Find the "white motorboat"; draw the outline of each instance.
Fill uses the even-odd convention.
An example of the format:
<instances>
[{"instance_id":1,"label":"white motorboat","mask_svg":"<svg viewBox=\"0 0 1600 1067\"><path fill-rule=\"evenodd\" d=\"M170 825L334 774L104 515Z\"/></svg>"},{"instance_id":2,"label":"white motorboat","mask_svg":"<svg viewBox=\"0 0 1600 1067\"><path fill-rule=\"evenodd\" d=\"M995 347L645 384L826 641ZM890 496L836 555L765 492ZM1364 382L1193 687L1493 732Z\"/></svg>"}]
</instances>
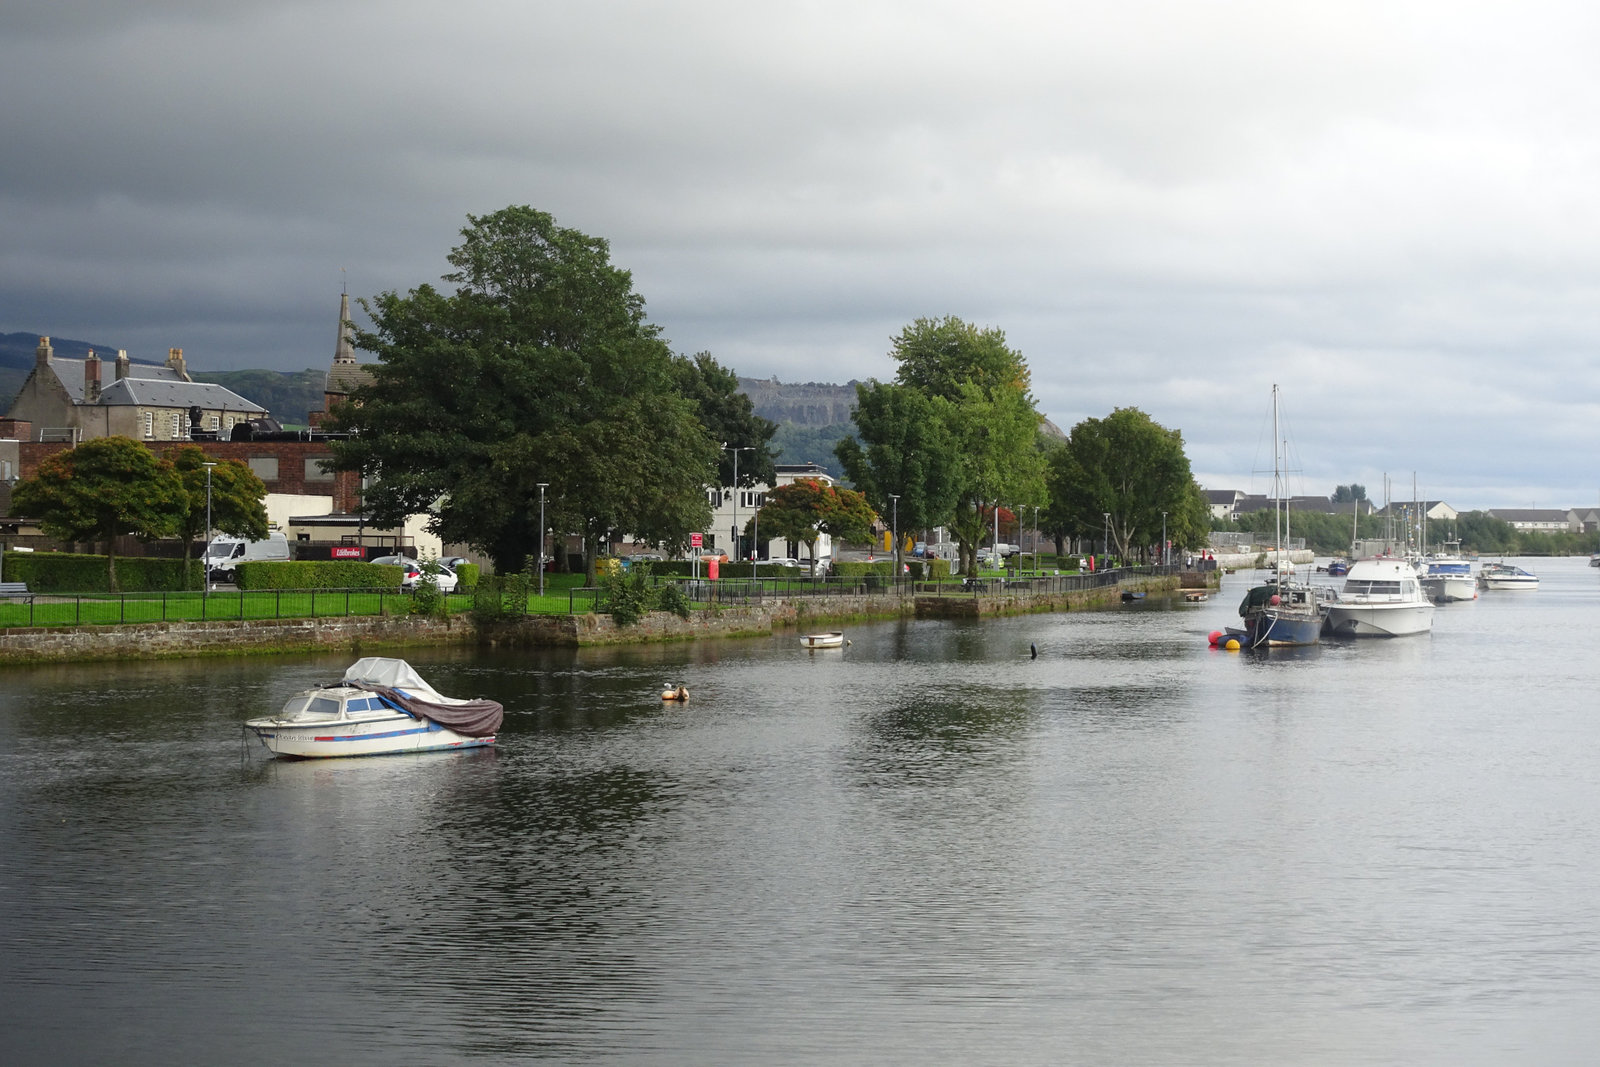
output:
<instances>
[{"instance_id":1,"label":"white motorboat","mask_svg":"<svg viewBox=\"0 0 1600 1067\"><path fill-rule=\"evenodd\" d=\"M1407 560L1391 557L1376 557L1359 560L1352 564L1342 590L1328 603L1325 627L1329 635L1354 637L1371 636L1401 636L1430 632L1435 606L1424 594L1414 567Z\"/></svg>"},{"instance_id":2,"label":"white motorboat","mask_svg":"<svg viewBox=\"0 0 1600 1067\"><path fill-rule=\"evenodd\" d=\"M244 724L275 756L307 758L361 756L474 748L493 745L504 714L500 703L485 699L466 700L441 696L404 660L369 656L354 663L338 683L302 691L290 699L276 716L249 720Z\"/></svg>"},{"instance_id":3,"label":"white motorboat","mask_svg":"<svg viewBox=\"0 0 1600 1067\"><path fill-rule=\"evenodd\" d=\"M1472 600L1477 597L1477 583L1469 561L1458 556L1435 556L1427 559L1420 576L1421 585L1425 594L1436 603Z\"/></svg>"},{"instance_id":4,"label":"white motorboat","mask_svg":"<svg viewBox=\"0 0 1600 1067\"><path fill-rule=\"evenodd\" d=\"M802 645L808 649L829 648L841 648L844 643L844 635L842 631L831 632L802 635L801 640Z\"/></svg>"},{"instance_id":5,"label":"white motorboat","mask_svg":"<svg viewBox=\"0 0 1600 1067\"><path fill-rule=\"evenodd\" d=\"M1539 577L1519 567L1502 562L1485 564L1479 571L1478 582L1481 588L1492 590L1523 589L1538 589Z\"/></svg>"}]
</instances>

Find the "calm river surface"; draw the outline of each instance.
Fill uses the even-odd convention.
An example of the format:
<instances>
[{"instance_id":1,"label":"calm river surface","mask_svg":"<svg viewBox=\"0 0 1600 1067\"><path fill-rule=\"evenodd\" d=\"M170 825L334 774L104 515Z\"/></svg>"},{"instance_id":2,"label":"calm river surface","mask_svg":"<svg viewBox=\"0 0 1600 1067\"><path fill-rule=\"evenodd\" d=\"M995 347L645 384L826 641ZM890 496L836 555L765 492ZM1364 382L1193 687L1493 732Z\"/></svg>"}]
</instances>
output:
<instances>
[{"instance_id":1,"label":"calm river surface","mask_svg":"<svg viewBox=\"0 0 1600 1067\"><path fill-rule=\"evenodd\" d=\"M1579 560L1528 560L1544 587L1440 608L1432 636L1251 656L1208 649L1205 634L1231 621L1247 580L1234 576L1214 601L971 623L854 626L844 651L802 652L792 634L768 640L494 657L435 650L409 656L442 693L498 697L509 709L499 751L304 763L274 762L242 747L239 722L342 672L346 658L213 660L0 671L0 1061L7 1063L869 1063L874 1064L1587 1063L1600 1045L1600 640L1600 573ZM661 684L682 681L692 702L662 706Z\"/></svg>"}]
</instances>

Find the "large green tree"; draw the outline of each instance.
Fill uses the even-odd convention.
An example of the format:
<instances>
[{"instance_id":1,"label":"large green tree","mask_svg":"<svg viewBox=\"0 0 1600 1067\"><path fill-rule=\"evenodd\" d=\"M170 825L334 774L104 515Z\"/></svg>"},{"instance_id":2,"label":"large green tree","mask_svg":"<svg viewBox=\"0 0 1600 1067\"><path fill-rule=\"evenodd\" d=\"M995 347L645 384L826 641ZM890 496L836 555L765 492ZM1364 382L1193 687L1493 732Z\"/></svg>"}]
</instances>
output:
<instances>
[{"instance_id":1,"label":"large green tree","mask_svg":"<svg viewBox=\"0 0 1600 1067\"><path fill-rule=\"evenodd\" d=\"M148 540L174 534L188 506L188 497L171 463L158 458L142 444L124 436L97 438L46 458L32 477L18 482L12 493L12 513L37 520L46 533L66 541L92 541L105 543L110 589L118 590L113 539L131 534Z\"/></svg>"},{"instance_id":2,"label":"large green tree","mask_svg":"<svg viewBox=\"0 0 1600 1067\"><path fill-rule=\"evenodd\" d=\"M983 538L984 518L997 505L1017 507L1044 503L1043 462L1037 443L1041 419L1030 394L1030 374L1024 358L1007 344L1002 330L981 328L954 317L916 319L891 341L891 355L898 363L895 384L927 401L923 408L890 393L882 394L883 411L870 411L856 429L862 445L838 453L856 465L851 478L871 487L880 509L890 493L901 492L926 508L925 523L949 522L957 540L961 570L975 577L977 548ZM930 425L913 432L903 419L915 410L924 415ZM901 457L900 449L937 450L938 455Z\"/></svg>"},{"instance_id":3,"label":"large green tree","mask_svg":"<svg viewBox=\"0 0 1600 1067\"><path fill-rule=\"evenodd\" d=\"M646 314L629 272L611 265L608 242L556 224L552 216L524 205L472 217L448 260L455 269L443 279L456 287L448 295L424 284L404 295L390 291L364 303L374 328L354 332L357 346L378 355L373 380L335 413L336 425L354 433L333 446L339 467L371 476L365 507L377 520L392 522L431 509L433 530L446 540L473 544L491 556L499 570L516 570L540 548L540 483L544 483L547 528L581 535L589 580L602 542L625 531L663 544L680 545L710 518L704 487L714 480L719 445L698 422L696 403L680 394L673 356Z\"/></svg>"},{"instance_id":4,"label":"large green tree","mask_svg":"<svg viewBox=\"0 0 1600 1067\"><path fill-rule=\"evenodd\" d=\"M847 436L834 450L848 479L880 515L888 516L901 532L919 530L945 522L957 501L957 454L949 429L952 419L949 401L907 385L871 382L857 385L857 404L854 414L859 439ZM894 548L896 564L900 564L903 538L898 538Z\"/></svg>"},{"instance_id":5,"label":"large green tree","mask_svg":"<svg viewBox=\"0 0 1600 1067\"><path fill-rule=\"evenodd\" d=\"M1074 427L1065 446L1052 454L1049 477L1053 510L1069 524L1075 534L1094 542L1109 534L1111 550L1125 558L1137 550L1158 544L1165 511L1168 536L1182 546L1201 544L1210 524L1204 517L1204 498L1192 476L1180 432L1162 427L1137 408L1119 408L1103 419L1088 418Z\"/></svg>"},{"instance_id":6,"label":"large green tree","mask_svg":"<svg viewBox=\"0 0 1600 1067\"><path fill-rule=\"evenodd\" d=\"M179 479L186 496L186 506L178 518L177 533L184 544L184 559L187 564L195 540L206 535L208 510L212 528L233 536L256 540L264 539L268 533L268 520L264 502L267 491L264 482L239 460L217 461L211 470L208 508L206 463L211 462L200 446L184 445L169 450L165 455Z\"/></svg>"}]
</instances>

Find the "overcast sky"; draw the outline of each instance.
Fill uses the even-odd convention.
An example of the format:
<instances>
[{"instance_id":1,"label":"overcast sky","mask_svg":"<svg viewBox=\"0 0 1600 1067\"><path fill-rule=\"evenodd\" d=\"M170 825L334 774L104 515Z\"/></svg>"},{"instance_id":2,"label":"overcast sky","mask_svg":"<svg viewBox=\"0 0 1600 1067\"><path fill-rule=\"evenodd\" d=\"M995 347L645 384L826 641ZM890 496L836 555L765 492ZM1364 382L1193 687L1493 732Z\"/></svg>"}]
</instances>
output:
<instances>
[{"instance_id":1,"label":"overcast sky","mask_svg":"<svg viewBox=\"0 0 1600 1067\"><path fill-rule=\"evenodd\" d=\"M333 352L340 285L356 297L438 281L467 216L525 202L610 243L676 351L705 351L744 376L836 382L894 375L888 339L916 317L951 315L1002 329L1030 363L1039 408L1061 427L1129 405L1182 432L1204 486L1266 492L1272 482L1271 385L1280 384L1296 491L1320 493L1354 480L1381 497L1383 478L1462 508L1600 505L1600 8L1582 3L962 3L362 2L14 0L0 8L0 333L26 330L117 346L150 360L182 346L193 369L326 367Z\"/></svg>"}]
</instances>

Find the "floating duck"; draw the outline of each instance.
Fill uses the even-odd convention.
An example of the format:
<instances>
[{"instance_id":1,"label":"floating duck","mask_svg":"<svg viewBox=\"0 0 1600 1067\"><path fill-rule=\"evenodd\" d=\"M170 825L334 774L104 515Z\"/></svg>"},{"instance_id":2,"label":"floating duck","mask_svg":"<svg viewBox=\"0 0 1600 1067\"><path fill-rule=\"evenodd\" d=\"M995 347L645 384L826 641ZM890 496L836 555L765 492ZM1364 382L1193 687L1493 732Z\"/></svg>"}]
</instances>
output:
<instances>
[{"instance_id":1,"label":"floating duck","mask_svg":"<svg viewBox=\"0 0 1600 1067\"><path fill-rule=\"evenodd\" d=\"M689 698L688 690L681 684L674 688L669 684L663 691L660 698L664 701L687 702Z\"/></svg>"}]
</instances>

